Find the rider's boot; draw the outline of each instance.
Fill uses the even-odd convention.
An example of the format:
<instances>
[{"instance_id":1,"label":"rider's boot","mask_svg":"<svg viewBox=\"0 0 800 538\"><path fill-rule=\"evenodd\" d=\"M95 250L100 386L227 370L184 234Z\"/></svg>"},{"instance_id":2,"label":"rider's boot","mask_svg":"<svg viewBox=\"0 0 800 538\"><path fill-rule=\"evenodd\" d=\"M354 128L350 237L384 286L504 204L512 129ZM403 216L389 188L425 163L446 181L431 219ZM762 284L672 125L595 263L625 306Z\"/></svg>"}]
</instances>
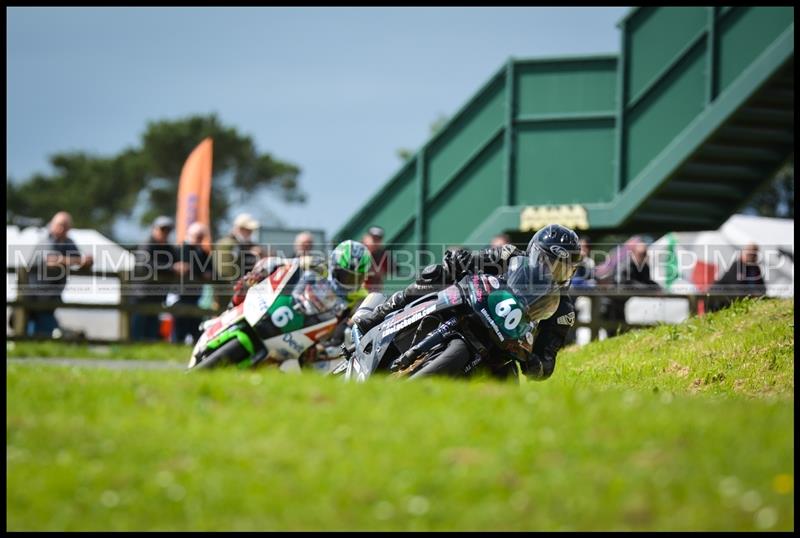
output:
<instances>
[{"instance_id":1,"label":"rider's boot","mask_svg":"<svg viewBox=\"0 0 800 538\"><path fill-rule=\"evenodd\" d=\"M360 310L355 313L352 319L353 323L358 327L362 334L366 334L371 329L381 323L389 313L402 308L409 302L406 296L406 289L395 292L385 301L372 310Z\"/></svg>"},{"instance_id":2,"label":"rider's boot","mask_svg":"<svg viewBox=\"0 0 800 538\"><path fill-rule=\"evenodd\" d=\"M356 312L352 319L363 334L379 324L386 318L388 314L404 307L415 300L429 293L438 291L444 288L448 278L442 265L429 265L422 271L418 280L389 297L386 301L371 311L367 310Z\"/></svg>"}]
</instances>

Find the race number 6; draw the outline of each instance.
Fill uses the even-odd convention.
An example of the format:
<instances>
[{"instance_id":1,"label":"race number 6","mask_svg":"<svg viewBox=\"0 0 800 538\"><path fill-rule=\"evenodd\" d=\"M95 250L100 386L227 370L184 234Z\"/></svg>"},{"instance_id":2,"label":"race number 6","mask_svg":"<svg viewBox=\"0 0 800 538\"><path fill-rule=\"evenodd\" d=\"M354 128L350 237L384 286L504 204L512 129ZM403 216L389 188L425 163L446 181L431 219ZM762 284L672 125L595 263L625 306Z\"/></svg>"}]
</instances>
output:
<instances>
[{"instance_id":1,"label":"race number 6","mask_svg":"<svg viewBox=\"0 0 800 538\"><path fill-rule=\"evenodd\" d=\"M286 306L281 306L275 310L271 316L271 321L276 327L281 328L287 325L294 317L294 313L290 307Z\"/></svg>"}]
</instances>

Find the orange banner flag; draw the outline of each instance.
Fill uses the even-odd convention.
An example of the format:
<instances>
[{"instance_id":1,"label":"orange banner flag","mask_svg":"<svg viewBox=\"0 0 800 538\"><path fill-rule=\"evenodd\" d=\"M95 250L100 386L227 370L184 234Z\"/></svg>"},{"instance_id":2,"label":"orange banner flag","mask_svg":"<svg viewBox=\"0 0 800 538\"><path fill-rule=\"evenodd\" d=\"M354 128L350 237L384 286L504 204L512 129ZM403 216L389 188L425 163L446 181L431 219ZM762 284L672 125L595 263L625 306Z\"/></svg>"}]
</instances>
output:
<instances>
[{"instance_id":1,"label":"orange banner flag","mask_svg":"<svg viewBox=\"0 0 800 538\"><path fill-rule=\"evenodd\" d=\"M182 168L178 190L176 218L175 222L177 243L181 244L184 240L188 227L194 222L201 222L210 228L210 201L212 170L213 141L210 137L203 140L190 154ZM203 248L209 252L211 245L210 231L203 243Z\"/></svg>"}]
</instances>

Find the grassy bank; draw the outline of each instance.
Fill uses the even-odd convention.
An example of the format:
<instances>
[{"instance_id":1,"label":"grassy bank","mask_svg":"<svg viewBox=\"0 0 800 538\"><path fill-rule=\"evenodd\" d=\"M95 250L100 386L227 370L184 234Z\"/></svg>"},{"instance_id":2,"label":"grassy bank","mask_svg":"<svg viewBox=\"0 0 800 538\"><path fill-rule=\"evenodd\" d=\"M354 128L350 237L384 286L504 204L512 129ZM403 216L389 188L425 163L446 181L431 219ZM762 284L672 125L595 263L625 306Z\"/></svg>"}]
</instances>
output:
<instances>
[{"instance_id":1,"label":"grassy bank","mask_svg":"<svg viewBox=\"0 0 800 538\"><path fill-rule=\"evenodd\" d=\"M558 370L552 381L558 383L688 393L743 395L754 397L794 397L794 316L792 300L739 300L730 308L700 317L694 317L681 324L660 326L652 329L633 331L620 337L603 340L580 348L576 346L563 350L558 357Z\"/></svg>"}]
</instances>

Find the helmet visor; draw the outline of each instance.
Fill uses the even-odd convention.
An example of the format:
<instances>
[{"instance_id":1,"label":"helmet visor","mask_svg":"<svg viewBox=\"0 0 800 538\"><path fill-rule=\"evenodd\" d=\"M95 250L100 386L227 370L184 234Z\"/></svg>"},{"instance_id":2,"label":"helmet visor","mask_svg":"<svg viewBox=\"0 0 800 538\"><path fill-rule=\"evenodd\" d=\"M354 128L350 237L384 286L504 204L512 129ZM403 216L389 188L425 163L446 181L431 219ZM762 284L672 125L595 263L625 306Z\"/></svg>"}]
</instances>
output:
<instances>
[{"instance_id":1,"label":"helmet visor","mask_svg":"<svg viewBox=\"0 0 800 538\"><path fill-rule=\"evenodd\" d=\"M513 293L524 302L526 314L531 321L536 321L548 318L554 313L558 306L560 299L559 288L553 277L549 265L542 263L531 263L531 258L518 257L511 259L516 262L511 264L506 282Z\"/></svg>"},{"instance_id":2,"label":"helmet visor","mask_svg":"<svg viewBox=\"0 0 800 538\"><path fill-rule=\"evenodd\" d=\"M348 289L356 289L363 283L366 278L366 275L362 273L358 273L341 267L335 267L333 270L333 277L339 284Z\"/></svg>"},{"instance_id":3,"label":"helmet visor","mask_svg":"<svg viewBox=\"0 0 800 538\"><path fill-rule=\"evenodd\" d=\"M563 248L554 253L552 256L545 255L540 249L534 248L529 255L531 265L540 265L546 267L553 281L560 286L565 286L574 275L577 269L577 263L579 259L579 253L572 253Z\"/></svg>"}]
</instances>

